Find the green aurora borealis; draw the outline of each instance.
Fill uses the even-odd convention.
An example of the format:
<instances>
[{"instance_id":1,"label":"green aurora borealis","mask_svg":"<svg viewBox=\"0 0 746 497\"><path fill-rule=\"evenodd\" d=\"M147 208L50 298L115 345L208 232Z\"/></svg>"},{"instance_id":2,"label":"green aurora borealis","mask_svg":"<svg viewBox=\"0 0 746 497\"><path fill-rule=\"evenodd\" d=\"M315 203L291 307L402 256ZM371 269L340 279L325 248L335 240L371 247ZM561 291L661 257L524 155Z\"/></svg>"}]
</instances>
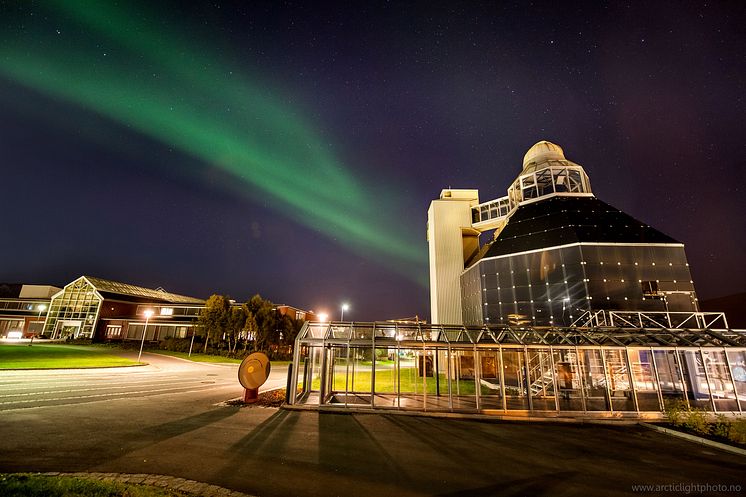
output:
<instances>
[{"instance_id":1,"label":"green aurora borealis","mask_svg":"<svg viewBox=\"0 0 746 497\"><path fill-rule=\"evenodd\" d=\"M330 151L329 140L280 92L268 92L266 78L232 58L219 40L200 42L185 25L177 29L161 20L160 13L129 10L103 1L94 5L81 1L62 0L42 4L35 19L4 19L17 25L7 30L0 51L0 76L50 97L95 113L134 130L204 164L205 168L217 167L236 181L231 189L250 199L258 191L266 195L271 208L302 224L325 235L361 256L373 259L424 284L425 242L418 245L395 220L396 213L403 207L395 192L380 193L381 187L350 169ZM185 168L175 174L194 174Z\"/></svg>"}]
</instances>

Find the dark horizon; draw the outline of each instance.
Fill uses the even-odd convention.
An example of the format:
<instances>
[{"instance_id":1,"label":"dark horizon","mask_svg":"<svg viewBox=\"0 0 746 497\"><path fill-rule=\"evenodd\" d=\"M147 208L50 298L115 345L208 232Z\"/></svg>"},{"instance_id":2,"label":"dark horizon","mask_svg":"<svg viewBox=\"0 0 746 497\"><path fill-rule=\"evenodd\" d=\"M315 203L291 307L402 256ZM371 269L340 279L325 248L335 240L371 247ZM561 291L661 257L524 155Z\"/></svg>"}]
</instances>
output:
<instances>
[{"instance_id":1,"label":"dark horizon","mask_svg":"<svg viewBox=\"0 0 746 497\"><path fill-rule=\"evenodd\" d=\"M242 301L257 293L275 302L328 313L337 320L341 302L350 302L349 320L379 320L417 315L429 319L426 225L428 204L445 188L478 188L481 201L500 197L520 171L523 155L533 143L546 139L563 147L566 157L586 168L595 196L685 244L700 301L745 292L746 200L746 163L742 128L746 74L746 7L735 3L580 4L566 7L549 4L438 3L334 5L222 2L209 4L177 2L89 8L82 2L53 1L40 3L10 2L0 6L3 41L0 50L0 145L6 214L0 251L0 282L63 285L84 274L203 298L218 292Z\"/></svg>"}]
</instances>

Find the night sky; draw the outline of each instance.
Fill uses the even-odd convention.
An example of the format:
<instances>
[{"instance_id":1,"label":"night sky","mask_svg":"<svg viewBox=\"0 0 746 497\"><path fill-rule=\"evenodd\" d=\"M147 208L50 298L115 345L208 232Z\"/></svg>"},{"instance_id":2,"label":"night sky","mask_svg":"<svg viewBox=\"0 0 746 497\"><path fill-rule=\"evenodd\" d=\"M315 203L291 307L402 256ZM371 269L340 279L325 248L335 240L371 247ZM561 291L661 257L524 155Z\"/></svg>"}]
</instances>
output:
<instances>
[{"instance_id":1,"label":"night sky","mask_svg":"<svg viewBox=\"0 0 746 497\"><path fill-rule=\"evenodd\" d=\"M0 230L0 281L63 285L83 273L203 298L217 291L242 301L257 292L274 301L338 315L341 301L351 303L346 319L367 320L429 315L426 227L428 204L445 188L479 188L482 201L502 196L520 170L524 152L543 138L563 146L567 158L585 167L597 197L685 243L700 300L745 291L746 182L746 8L742 2L619 2L611 4L465 2L461 3L295 2L94 2L0 1L0 189L4 214Z\"/></svg>"}]
</instances>

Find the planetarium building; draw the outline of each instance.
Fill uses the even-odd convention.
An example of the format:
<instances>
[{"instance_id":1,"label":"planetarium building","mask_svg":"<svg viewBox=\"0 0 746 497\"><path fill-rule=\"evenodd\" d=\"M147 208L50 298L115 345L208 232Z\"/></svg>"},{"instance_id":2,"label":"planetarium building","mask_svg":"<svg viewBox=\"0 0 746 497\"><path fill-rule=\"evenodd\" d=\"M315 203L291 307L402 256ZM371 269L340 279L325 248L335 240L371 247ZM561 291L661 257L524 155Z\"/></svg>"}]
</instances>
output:
<instances>
[{"instance_id":1,"label":"planetarium building","mask_svg":"<svg viewBox=\"0 0 746 497\"><path fill-rule=\"evenodd\" d=\"M521 171L504 197L480 203L478 190L446 189L430 205L428 220L432 324L364 323L307 323L297 338L292 381L297 385L297 394L289 399L290 404L334 408L354 407L540 416L659 417L671 401L714 412L738 415L746 410L746 332L729 329L725 314L700 311L683 244L595 197L583 167L566 159L560 146L542 140L525 154ZM492 235L486 244L479 240Z\"/></svg>"}]
</instances>

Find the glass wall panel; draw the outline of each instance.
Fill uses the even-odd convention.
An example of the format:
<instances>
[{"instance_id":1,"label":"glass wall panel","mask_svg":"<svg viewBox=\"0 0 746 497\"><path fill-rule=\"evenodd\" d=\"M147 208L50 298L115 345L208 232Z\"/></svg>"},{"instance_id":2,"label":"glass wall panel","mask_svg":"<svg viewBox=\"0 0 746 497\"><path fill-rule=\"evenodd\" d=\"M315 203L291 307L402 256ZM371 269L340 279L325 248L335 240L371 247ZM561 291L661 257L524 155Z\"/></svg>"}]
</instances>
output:
<instances>
[{"instance_id":1,"label":"glass wall panel","mask_svg":"<svg viewBox=\"0 0 746 497\"><path fill-rule=\"evenodd\" d=\"M680 363L684 377L685 387L688 393L689 405L693 407L708 410L712 410L712 405L710 397L709 388L702 361L702 357L698 350L681 350L679 353Z\"/></svg>"},{"instance_id":2,"label":"glass wall panel","mask_svg":"<svg viewBox=\"0 0 746 497\"><path fill-rule=\"evenodd\" d=\"M145 324L129 324L128 328L127 339L142 340L143 338L143 333L145 330ZM158 339L159 326L152 324L147 325L147 330L145 334L145 341L153 341Z\"/></svg>"},{"instance_id":3,"label":"glass wall panel","mask_svg":"<svg viewBox=\"0 0 746 497\"><path fill-rule=\"evenodd\" d=\"M310 346L309 349L307 381L305 391L309 392L312 403L320 403L319 394L321 389L322 373L322 363L324 352L323 347Z\"/></svg>"},{"instance_id":4,"label":"glass wall panel","mask_svg":"<svg viewBox=\"0 0 746 497\"><path fill-rule=\"evenodd\" d=\"M506 405L508 410L529 410L527 367L523 348L519 349L503 348L502 352L503 364L503 374L505 386Z\"/></svg>"},{"instance_id":5,"label":"glass wall panel","mask_svg":"<svg viewBox=\"0 0 746 497\"><path fill-rule=\"evenodd\" d=\"M496 284L491 284L491 280L496 278L495 274L485 275L483 264L478 264L473 266L461 276L461 291L462 313L463 323L467 325L480 325L484 322L484 318L489 316L483 316L483 300L488 301L484 291L488 288L494 288L493 292L496 292Z\"/></svg>"},{"instance_id":6,"label":"glass wall panel","mask_svg":"<svg viewBox=\"0 0 746 497\"><path fill-rule=\"evenodd\" d=\"M403 408L418 409L423 409L424 405L424 391L427 386L427 376L421 375L421 368L424 364L424 373L427 374L427 360L423 362L422 349L417 349L401 348L398 352L399 369L398 386L400 390L399 407Z\"/></svg>"},{"instance_id":7,"label":"glass wall panel","mask_svg":"<svg viewBox=\"0 0 746 497\"><path fill-rule=\"evenodd\" d=\"M733 383L723 350L706 350L702 349L702 354L707 376L709 380L710 391L717 411L738 411L738 407Z\"/></svg>"},{"instance_id":8,"label":"glass wall panel","mask_svg":"<svg viewBox=\"0 0 746 497\"><path fill-rule=\"evenodd\" d=\"M308 372L309 364L309 346L302 345L298 351L298 362L294 364L296 378L295 403L300 403L304 401L310 390L310 386L306 383L309 378Z\"/></svg>"},{"instance_id":9,"label":"glass wall panel","mask_svg":"<svg viewBox=\"0 0 746 497\"><path fill-rule=\"evenodd\" d=\"M634 396L631 385L630 376L627 364L627 355L625 349L604 349L604 356L607 372L609 393L611 405L614 411L636 411L634 400Z\"/></svg>"},{"instance_id":10,"label":"glass wall panel","mask_svg":"<svg viewBox=\"0 0 746 497\"><path fill-rule=\"evenodd\" d=\"M370 355L365 354L371 349L351 347L344 345L334 345L327 348L327 382L328 388L326 392L327 398L326 402L340 404L359 404L370 405L370 382L371 378Z\"/></svg>"},{"instance_id":11,"label":"glass wall panel","mask_svg":"<svg viewBox=\"0 0 746 497\"><path fill-rule=\"evenodd\" d=\"M22 332L25 322L24 320L0 320L0 337L6 337L9 332Z\"/></svg>"},{"instance_id":12,"label":"glass wall panel","mask_svg":"<svg viewBox=\"0 0 746 497\"><path fill-rule=\"evenodd\" d=\"M85 279L81 278L66 286L62 292L54 297L50 303L50 307L43 334L53 338L93 338L95 318L102 300L95 295L95 290Z\"/></svg>"},{"instance_id":13,"label":"glass wall panel","mask_svg":"<svg viewBox=\"0 0 746 497\"><path fill-rule=\"evenodd\" d=\"M634 385L639 411L662 411L658 394L658 385L656 379L656 372L652 360L652 351L648 349L630 349L628 353L631 366Z\"/></svg>"},{"instance_id":14,"label":"glass wall panel","mask_svg":"<svg viewBox=\"0 0 746 497\"><path fill-rule=\"evenodd\" d=\"M309 323L308 330L308 337L313 338L317 338L319 339L324 338L329 328L329 324L320 322L318 323Z\"/></svg>"},{"instance_id":15,"label":"glass wall panel","mask_svg":"<svg viewBox=\"0 0 746 497\"><path fill-rule=\"evenodd\" d=\"M475 362L475 356L473 350L459 350L452 353L454 360L454 366L451 370L452 375L451 382L451 401L454 410L473 410L477 408L476 397L477 365ZM434 393L434 387L431 392Z\"/></svg>"},{"instance_id":16,"label":"glass wall panel","mask_svg":"<svg viewBox=\"0 0 746 497\"><path fill-rule=\"evenodd\" d=\"M732 377L735 384L737 398L740 403L741 409L742 411L746 411L746 350L727 350L727 356L730 364Z\"/></svg>"},{"instance_id":17,"label":"glass wall panel","mask_svg":"<svg viewBox=\"0 0 746 497\"><path fill-rule=\"evenodd\" d=\"M327 396L324 402L333 404L340 403L345 403L348 399L346 398L347 392L346 378L347 356L349 350L347 346L335 345L326 348L327 358L327 374L326 381L328 386L325 392Z\"/></svg>"},{"instance_id":18,"label":"glass wall panel","mask_svg":"<svg viewBox=\"0 0 746 497\"><path fill-rule=\"evenodd\" d=\"M555 396L555 373L552 367L552 358L549 349L537 349L527 348L528 362L528 381L531 398L531 405L533 410L545 410L556 411L557 408Z\"/></svg>"},{"instance_id":19,"label":"glass wall panel","mask_svg":"<svg viewBox=\"0 0 746 497\"><path fill-rule=\"evenodd\" d=\"M607 383L601 351L600 349L584 349L579 351L580 364L582 375L583 392L585 397L586 406L586 410L593 411L606 411L610 410L607 395Z\"/></svg>"},{"instance_id":20,"label":"glass wall panel","mask_svg":"<svg viewBox=\"0 0 746 497\"><path fill-rule=\"evenodd\" d=\"M396 348L380 347L375 348L375 407L398 407L398 400L397 395L399 390L398 385L398 380L396 356Z\"/></svg>"},{"instance_id":21,"label":"glass wall panel","mask_svg":"<svg viewBox=\"0 0 746 497\"><path fill-rule=\"evenodd\" d=\"M570 349L554 348L553 353L555 372L557 380L557 392L559 396L559 406L561 411L584 411L585 409L582 388L581 374L578 363L578 358L575 349Z\"/></svg>"},{"instance_id":22,"label":"glass wall panel","mask_svg":"<svg viewBox=\"0 0 746 497\"><path fill-rule=\"evenodd\" d=\"M664 405L684 399L686 394L677 359L676 350L654 350L653 355L658 374L659 384L664 401Z\"/></svg>"},{"instance_id":23,"label":"glass wall panel","mask_svg":"<svg viewBox=\"0 0 746 497\"><path fill-rule=\"evenodd\" d=\"M477 351L477 357L480 364L480 381L479 385L480 399L480 409L503 409L503 399L500 375L500 350L488 350L482 349Z\"/></svg>"},{"instance_id":24,"label":"glass wall panel","mask_svg":"<svg viewBox=\"0 0 746 497\"><path fill-rule=\"evenodd\" d=\"M370 404L370 397L372 386L372 364L373 348L365 346L350 346L349 382L349 394L354 395L359 397L356 402L366 404Z\"/></svg>"}]
</instances>

